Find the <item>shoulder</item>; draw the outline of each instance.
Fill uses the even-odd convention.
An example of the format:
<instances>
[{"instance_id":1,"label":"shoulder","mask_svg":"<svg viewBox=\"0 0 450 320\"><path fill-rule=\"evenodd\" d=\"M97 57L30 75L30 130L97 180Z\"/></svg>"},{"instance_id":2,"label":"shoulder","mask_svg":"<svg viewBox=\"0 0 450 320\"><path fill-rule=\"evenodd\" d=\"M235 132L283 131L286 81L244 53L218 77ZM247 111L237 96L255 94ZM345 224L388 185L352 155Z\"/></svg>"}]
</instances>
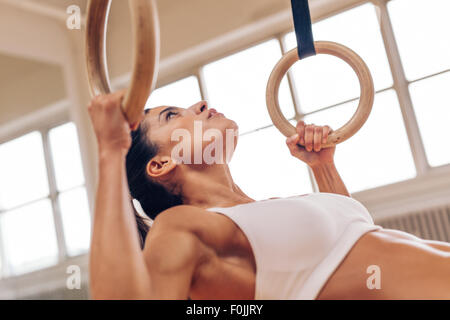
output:
<instances>
[{"instance_id":1,"label":"shoulder","mask_svg":"<svg viewBox=\"0 0 450 320\"><path fill-rule=\"evenodd\" d=\"M186 267L190 265L196 265L201 255L201 243L197 237L191 233L180 230L173 230L166 233L154 234L147 242L143 252L144 257L147 263L154 270L165 271L175 271Z\"/></svg>"},{"instance_id":2,"label":"shoulder","mask_svg":"<svg viewBox=\"0 0 450 320\"><path fill-rule=\"evenodd\" d=\"M188 238L196 237L189 226L194 215L198 215L202 209L196 207L184 205L179 205L166 210L159 214L154 220L147 238L146 244L151 242L154 243L159 242L163 239L167 242L168 239L172 238L176 240L182 237L190 237Z\"/></svg>"},{"instance_id":3,"label":"shoulder","mask_svg":"<svg viewBox=\"0 0 450 320\"><path fill-rule=\"evenodd\" d=\"M172 230L177 229L177 230L184 229L189 229L190 222L192 222L192 218L194 218L200 214L205 212L205 210L194 206L184 205L180 205L168 209L159 214L155 219L153 223L152 228L157 229L163 229L167 231L168 229Z\"/></svg>"},{"instance_id":4,"label":"shoulder","mask_svg":"<svg viewBox=\"0 0 450 320\"><path fill-rule=\"evenodd\" d=\"M175 271L186 267L189 265L196 265L201 259L205 250L202 242L190 228L188 222L190 218L193 214L200 213L200 208L182 205L169 209L157 216L147 237L144 249L144 255L146 262L154 268L164 271Z\"/></svg>"}]
</instances>

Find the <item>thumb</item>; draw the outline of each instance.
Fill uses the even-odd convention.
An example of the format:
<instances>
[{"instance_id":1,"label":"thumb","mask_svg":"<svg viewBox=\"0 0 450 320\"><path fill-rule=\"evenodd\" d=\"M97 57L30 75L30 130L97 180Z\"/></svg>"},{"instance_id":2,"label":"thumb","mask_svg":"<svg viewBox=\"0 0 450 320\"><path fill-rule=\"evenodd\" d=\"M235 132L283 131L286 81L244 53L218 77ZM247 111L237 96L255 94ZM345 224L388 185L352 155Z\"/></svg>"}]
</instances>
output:
<instances>
[{"instance_id":1,"label":"thumb","mask_svg":"<svg viewBox=\"0 0 450 320\"><path fill-rule=\"evenodd\" d=\"M292 136L288 138L287 137L286 143L290 151L290 152L293 156L297 156L301 154L301 147L300 149L298 145L299 141L299 137L300 138L298 134L296 134Z\"/></svg>"},{"instance_id":2,"label":"thumb","mask_svg":"<svg viewBox=\"0 0 450 320\"><path fill-rule=\"evenodd\" d=\"M142 122L144 118L144 113L142 113L138 121L132 124L130 124L130 127L131 131L134 131L138 129L140 125L141 121Z\"/></svg>"}]
</instances>

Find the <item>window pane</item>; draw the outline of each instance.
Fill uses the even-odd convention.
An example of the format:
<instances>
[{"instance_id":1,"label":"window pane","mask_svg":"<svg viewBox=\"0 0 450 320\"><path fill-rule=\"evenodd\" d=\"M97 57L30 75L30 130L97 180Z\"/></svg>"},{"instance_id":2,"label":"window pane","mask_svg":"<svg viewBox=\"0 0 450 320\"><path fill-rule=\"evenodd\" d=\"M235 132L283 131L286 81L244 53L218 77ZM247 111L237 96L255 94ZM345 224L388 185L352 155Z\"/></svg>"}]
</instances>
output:
<instances>
[{"instance_id":1,"label":"window pane","mask_svg":"<svg viewBox=\"0 0 450 320\"><path fill-rule=\"evenodd\" d=\"M72 123L68 123L51 130L49 133L50 142L56 177L57 187L60 190L64 190L84 184L84 177L77 133L75 125Z\"/></svg>"},{"instance_id":2,"label":"window pane","mask_svg":"<svg viewBox=\"0 0 450 320\"><path fill-rule=\"evenodd\" d=\"M57 243L52 213L52 208L49 200L44 200L33 204L5 213L0 216L0 220L1 234L9 271L9 275L16 275L36 270L57 263L58 255Z\"/></svg>"},{"instance_id":3,"label":"window pane","mask_svg":"<svg viewBox=\"0 0 450 320\"><path fill-rule=\"evenodd\" d=\"M403 122L397 97L393 89L385 92L377 94L371 115L364 126L353 137L337 146L335 157L336 166L350 192L355 192L396 182L415 177L416 172ZM357 106L358 101L313 114L304 120L308 123L313 123L317 125L326 125L331 123L334 130L349 120Z\"/></svg>"},{"instance_id":4,"label":"window pane","mask_svg":"<svg viewBox=\"0 0 450 320\"><path fill-rule=\"evenodd\" d=\"M267 125L272 124L267 110L265 97L267 84L270 74L274 67L281 57L281 49L278 40L271 40L269 41L220 60L212 63L204 67L204 73L208 94L212 104L216 109L225 114L227 118L232 119L237 122L242 133ZM287 81L285 78L281 83L279 97L280 105L285 116L289 118L294 117L294 108Z\"/></svg>"},{"instance_id":5,"label":"window pane","mask_svg":"<svg viewBox=\"0 0 450 320\"><path fill-rule=\"evenodd\" d=\"M270 128L261 130L239 137L239 141L233 158L230 164L230 169L233 175L235 181L243 191L251 197L257 200L267 199L273 197L282 197L303 194L312 192L311 181L305 164L299 160L291 156L284 138L274 126Z\"/></svg>"},{"instance_id":6,"label":"window pane","mask_svg":"<svg viewBox=\"0 0 450 320\"><path fill-rule=\"evenodd\" d=\"M396 0L388 2L388 7L392 22L393 27L407 78L411 80L417 79L421 77L439 72L450 68L450 21L449 17L450 9L450 0Z\"/></svg>"},{"instance_id":7,"label":"window pane","mask_svg":"<svg viewBox=\"0 0 450 320\"><path fill-rule=\"evenodd\" d=\"M412 100L424 143L429 163L433 166L438 166L450 163L450 149L447 142L450 140L450 134L448 127L450 116L450 94L448 89L450 88L450 72L447 73L417 82L410 85L410 89Z\"/></svg>"},{"instance_id":8,"label":"window pane","mask_svg":"<svg viewBox=\"0 0 450 320\"><path fill-rule=\"evenodd\" d=\"M367 64L372 74L376 90L383 89L392 86L392 78L375 10L373 4L366 4L314 24L313 29L315 40L334 41L349 47L362 57ZM343 60L326 55L319 55L297 63L292 69L300 100L302 111L307 112L313 111L323 107L333 105L359 96L359 82L353 70ZM297 46L294 32L285 37L286 45L289 50Z\"/></svg>"},{"instance_id":9,"label":"window pane","mask_svg":"<svg viewBox=\"0 0 450 320\"><path fill-rule=\"evenodd\" d=\"M90 236L90 216L87 197L85 188L80 188L60 194L59 201L62 217L66 244L69 256L73 256L78 255L86 252L89 248Z\"/></svg>"},{"instance_id":10,"label":"window pane","mask_svg":"<svg viewBox=\"0 0 450 320\"><path fill-rule=\"evenodd\" d=\"M318 55L309 58L303 61L298 62L291 68L299 98L301 111L304 113L308 113L324 107L330 106L359 96L360 92L360 87L358 79L352 68L342 60L329 55Z\"/></svg>"},{"instance_id":11,"label":"window pane","mask_svg":"<svg viewBox=\"0 0 450 320\"><path fill-rule=\"evenodd\" d=\"M187 78L180 80L155 90L151 95L146 105L146 108L151 108L164 105L176 106L186 108L202 100L199 85L196 76L192 76Z\"/></svg>"},{"instance_id":12,"label":"window pane","mask_svg":"<svg viewBox=\"0 0 450 320\"><path fill-rule=\"evenodd\" d=\"M14 207L46 196L49 194L47 173L46 168L41 137L41 133L34 132L19 138L11 141L0 146L0 209L6 210Z\"/></svg>"}]
</instances>

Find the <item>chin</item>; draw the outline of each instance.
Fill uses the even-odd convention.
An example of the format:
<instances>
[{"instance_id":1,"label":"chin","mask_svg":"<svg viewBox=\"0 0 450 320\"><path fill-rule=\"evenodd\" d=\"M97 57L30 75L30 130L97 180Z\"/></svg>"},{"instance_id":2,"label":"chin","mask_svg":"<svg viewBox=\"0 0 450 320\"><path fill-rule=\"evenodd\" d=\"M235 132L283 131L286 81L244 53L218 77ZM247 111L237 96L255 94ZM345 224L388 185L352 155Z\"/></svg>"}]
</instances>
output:
<instances>
[{"instance_id":1,"label":"chin","mask_svg":"<svg viewBox=\"0 0 450 320\"><path fill-rule=\"evenodd\" d=\"M234 120L224 117L220 119L223 122L223 126L227 128L226 129L236 130L240 129L239 128L237 124Z\"/></svg>"},{"instance_id":2,"label":"chin","mask_svg":"<svg viewBox=\"0 0 450 320\"><path fill-rule=\"evenodd\" d=\"M216 129L220 130L225 136L226 131L229 130L237 131L240 129L239 128L236 122L230 119L223 117L216 117L218 118L210 119L208 120L208 124L207 129Z\"/></svg>"},{"instance_id":3,"label":"chin","mask_svg":"<svg viewBox=\"0 0 450 320\"><path fill-rule=\"evenodd\" d=\"M233 130L237 130L237 131L239 130L239 126L237 124L234 120L228 119L226 117L226 121L227 120L229 124L228 128Z\"/></svg>"}]
</instances>

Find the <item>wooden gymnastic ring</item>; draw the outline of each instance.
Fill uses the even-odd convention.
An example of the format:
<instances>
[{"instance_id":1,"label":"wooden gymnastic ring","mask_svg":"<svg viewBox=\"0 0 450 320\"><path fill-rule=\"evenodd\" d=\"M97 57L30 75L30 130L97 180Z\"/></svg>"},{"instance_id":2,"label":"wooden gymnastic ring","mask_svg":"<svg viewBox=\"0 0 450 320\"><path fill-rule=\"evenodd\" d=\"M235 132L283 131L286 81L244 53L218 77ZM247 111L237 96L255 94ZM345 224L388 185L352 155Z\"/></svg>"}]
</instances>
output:
<instances>
[{"instance_id":1,"label":"wooden gymnastic ring","mask_svg":"<svg viewBox=\"0 0 450 320\"><path fill-rule=\"evenodd\" d=\"M144 109L149 96L155 87L158 73L160 50L160 39L159 22L155 0L129 0L131 15L133 38L135 45L133 56L133 69L131 79L131 84L122 104L125 116L130 124L137 123ZM106 60L106 33L109 14L111 4L111 0L89 0L88 7L86 33L86 58L88 77L91 95L94 96L111 93L111 89Z\"/></svg>"},{"instance_id":2,"label":"wooden gymnastic ring","mask_svg":"<svg viewBox=\"0 0 450 320\"><path fill-rule=\"evenodd\" d=\"M329 54L340 58L348 63L357 74L360 84L361 91L359 104L358 108L352 118L341 128L332 132L328 137L327 143L322 147L331 147L346 140L355 134L364 124L368 118L373 106L374 98L374 86L371 74L367 66L360 56L350 49L338 43L322 41L316 41L315 46L317 54ZM279 87L282 79L292 65L299 60L297 47L285 54L277 64L271 74L268 83L266 93L266 101L268 110L273 123L284 136L289 137L296 134L296 129L283 115L280 109L278 98Z\"/></svg>"}]
</instances>

